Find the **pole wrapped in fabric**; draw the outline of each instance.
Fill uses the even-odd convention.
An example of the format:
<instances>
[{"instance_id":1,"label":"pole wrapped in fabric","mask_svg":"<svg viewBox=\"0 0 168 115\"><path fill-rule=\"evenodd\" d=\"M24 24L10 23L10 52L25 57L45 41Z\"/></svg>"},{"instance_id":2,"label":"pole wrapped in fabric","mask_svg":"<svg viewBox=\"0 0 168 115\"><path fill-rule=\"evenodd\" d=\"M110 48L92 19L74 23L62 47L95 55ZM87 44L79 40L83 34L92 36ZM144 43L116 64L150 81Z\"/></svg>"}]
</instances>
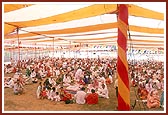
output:
<instances>
[{"instance_id":1,"label":"pole wrapped in fabric","mask_svg":"<svg viewBox=\"0 0 168 115\"><path fill-rule=\"evenodd\" d=\"M127 39L128 21L128 5L121 4L119 5L118 6L118 41L117 39L118 46L118 50L117 67L118 85L118 110L121 111L129 111L130 109L130 90L129 86L128 69L128 65L126 52L127 50Z\"/></svg>"}]
</instances>

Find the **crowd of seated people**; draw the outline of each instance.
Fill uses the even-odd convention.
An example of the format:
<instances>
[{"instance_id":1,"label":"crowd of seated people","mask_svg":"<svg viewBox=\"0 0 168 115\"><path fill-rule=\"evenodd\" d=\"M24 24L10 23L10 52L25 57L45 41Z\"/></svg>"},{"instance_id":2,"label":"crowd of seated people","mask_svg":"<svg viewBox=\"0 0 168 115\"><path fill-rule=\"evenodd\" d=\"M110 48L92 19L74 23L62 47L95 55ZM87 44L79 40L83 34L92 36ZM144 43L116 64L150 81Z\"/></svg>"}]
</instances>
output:
<instances>
[{"instance_id":1,"label":"crowd of seated people","mask_svg":"<svg viewBox=\"0 0 168 115\"><path fill-rule=\"evenodd\" d=\"M40 83L37 88L37 99L48 99L54 101L65 101L65 103L70 103L75 102L72 100L78 99L75 101L81 103L79 100L79 96L77 99L76 94L81 91L86 93L85 99L85 103L90 104L90 103L95 104L99 102L90 102L92 97L99 97L109 99L108 85L113 83L114 78L116 71L116 59L103 59L105 58L100 59L78 58L54 58L46 57L44 58L30 59L26 61L21 61L19 67L20 70L26 70L25 75L20 76L20 82L24 85L28 83L28 82L33 83ZM148 94L150 94L153 89L159 90L163 89L164 78L163 73L163 62L148 62L143 61L135 63L134 68L129 63L129 73L132 85L134 87L138 86L139 88L138 94L142 100L147 100ZM14 86L11 81L12 77L11 79L5 80L5 87L13 88ZM16 74L17 72L17 66L16 68ZM84 86L85 90L82 89ZM9 85L12 84L12 86ZM94 99L97 100L99 99Z\"/></svg>"},{"instance_id":2,"label":"crowd of seated people","mask_svg":"<svg viewBox=\"0 0 168 115\"><path fill-rule=\"evenodd\" d=\"M143 101L147 103L147 107L150 109L151 108L155 108L160 106L159 98L161 98L161 94L159 94L155 92L162 92L164 89L164 78L163 73L164 69L163 62L151 61L137 61L133 68L130 66L131 85L131 86L136 87L137 85L138 89L138 94L137 94L140 98ZM153 101L148 101L151 99L153 99L152 96L153 95L155 95L155 93L158 95L156 103L152 104ZM154 94L153 93L154 91Z\"/></svg>"}]
</instances>

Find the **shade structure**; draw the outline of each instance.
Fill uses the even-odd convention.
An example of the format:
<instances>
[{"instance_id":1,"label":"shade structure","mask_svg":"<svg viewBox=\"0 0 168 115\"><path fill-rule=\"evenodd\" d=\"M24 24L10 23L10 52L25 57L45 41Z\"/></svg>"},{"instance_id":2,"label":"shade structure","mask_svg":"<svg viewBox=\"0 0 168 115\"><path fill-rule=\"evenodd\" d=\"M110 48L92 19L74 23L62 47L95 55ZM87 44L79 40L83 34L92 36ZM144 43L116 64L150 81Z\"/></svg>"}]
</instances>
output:
<instances>
[{"instance_id":1,"label":"shade structure","mask_svg":"<svg viewBox=\"0 0 168 115\"><path fill-rule=\"evenodd\" d=\"M4 12L8 12L16 10L23 8L25 8L31 6L33 4L5 4L4 7Z\"/></svg>"},{"instance_id":2,"label":"shade structure","mask_svg":"<svg viewBox=\"0 0 168 115\"><path fill-rule=\"evenodd\" d=\"M19 38L22 43L21 45L28 46L33 46L34 42L36 42L38 46L45 44L52 44L53 40L52 41L53 36L54 38L55 45L69 45L69 41L72 45L81 44L89 44L90 47L96 44L101 44L106 45L111 43L116 45L117 35L117 20L116 16L117 8L117 4L111 4L113 3L105 4L100 3L96 4L92 3L84 4L75 4L77 3L69 4L52 4L48 3L42 4L38 3L34 4L31 3L26 5L26 7L18 7L21 6L25 6L25 4L20 3L18 4L12 4L4 3L4 14L3 12L4 20L4 44L10 45L14 40L14 44L17 44L17 39L16 28L19 27ZM158 48L160 47L164 48L164 26L165 22L164 17L164 12L151 9L143 6L145 3L134 3L128 4L129 20L129 29L132 40L128 39L128 44L133 43L134 47L138 47L142 48L144 44L149 45L146 47L154 47ZM165 2L159 2L157 3L153 3L153 6L161 4L163 9L165 6ZM9 5L11 8L16 6L18 5L17 9L8 10ZM22 16L24 14L28 14L30 15ZM39 10L41 11L39 14ZM33 12L34 13L28 13Z\"/></svg>"},{"instance_id":3,"label":"shade structure","mask_svg":"<svg viewBox=\"0 0 168 115\"><path fill-rule=\"evenodd\" d=\"M73 50L80 51L82 45L87 47L101 44L102 45L116 45L117 41L117 27L126 39L118 41L118 60L117 64L118 68L119 90L119 98L118 96L119 103L118 110L130 110L129 95L128 70L128 66L126 56L126 51L128 47L128 44L133 44L134 48L151 48L163 48L164 40L164 29L162 25L164 25L164 13L162 13L141 7L135 4L128 4L129 19L129 23L126 22L127 27L123 29L123 23L120 19L118 24L117 15L118 10L117 8L117 4L90 4L88 5L75 7L73 10L68 10L60 12L59 11L49 15L45 16L43 9L34 10L34 12L41 11L39 17L32 18L30 14L27 19L22 18L21 12L24 12L24 14L29 14L28 11L32 11L31 8L35 8L39 6L37 4L21 9L15 11L7 12L4 11L4 36L5 50L7 50L7 45L12 46L13 44L17 45L18 43L18 49L26 49L28 48L34 52L36 59L36 52L38 51L41 53L45 50L41 48L49 44L49 51L53 51L51 56L54 56L54 50L62 50L60 47L67 46L63 51ZM52 12L56 10L60 7L63 8L62 4L57 6ZM129 37L125 30L129 29L130 35ZM17 28L19 28L19 33L15 33ZM138 20L138 23L134 22L134 20ZM19 44L21 40L21 46ZM127 40L129 42L123 42ZM124 47L121 45L124 43ZM55 47L59 46L59 49ZM65 10L67 8L64 6ZM14 48L17 48L15 45ZM8 17L12 17L11 19Z\"/></svg>"}]
</instances>

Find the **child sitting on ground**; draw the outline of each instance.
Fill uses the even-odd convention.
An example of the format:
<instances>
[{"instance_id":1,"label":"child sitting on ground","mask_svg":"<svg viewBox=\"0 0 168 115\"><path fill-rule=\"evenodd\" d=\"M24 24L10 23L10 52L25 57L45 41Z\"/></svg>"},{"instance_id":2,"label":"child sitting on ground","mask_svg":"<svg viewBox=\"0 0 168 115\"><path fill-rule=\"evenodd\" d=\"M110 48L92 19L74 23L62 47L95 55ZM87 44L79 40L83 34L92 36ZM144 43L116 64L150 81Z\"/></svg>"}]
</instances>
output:
<instances>
[{"instance_id":1,"label":"child sitting on ground","mask_svg":"<svg viewBox=\"0 0 168 115\"><path fill-rule=\"evenodd\" d=\"M60 101L61 99L59 93L60 92L56 92L56 94L54 98L56 102Z\"/></svg>"}]
</instances>

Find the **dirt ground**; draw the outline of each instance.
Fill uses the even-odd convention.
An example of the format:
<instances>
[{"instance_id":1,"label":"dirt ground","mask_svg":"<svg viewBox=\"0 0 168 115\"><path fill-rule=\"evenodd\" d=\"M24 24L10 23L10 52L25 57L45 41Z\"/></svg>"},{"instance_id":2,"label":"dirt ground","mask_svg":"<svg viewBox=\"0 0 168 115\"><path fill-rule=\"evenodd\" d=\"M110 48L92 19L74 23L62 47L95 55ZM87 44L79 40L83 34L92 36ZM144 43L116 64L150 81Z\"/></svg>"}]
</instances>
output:
<instances>
[{"instance_id":1,"label":"dirt ground","mask_svg":"<svg viewBox=\"0 0 168 115\"><path fill-rule=\"evenodd\" d=\"M113 85L113 83L109 85L108 84L109 94L109 99L99 98L99 103L95 105L86 105L88 104L81 105L73 103L74 104L64 104L64 102L56 102L58 103L45 99L37 99L36 96L36 91L38 84L38 83L34 84L28 85L23 86L25 87L25 93L21 95L14 95L13 93L13 89L7 88L4 89L4 111L117 111L116 106L117 108L117 99L115 95L114 83ZM137 103L134 109L130 111L162 111L165 109L161 108L149 109L144 109L141 103ZM136 98L134 90L134 87L131 87L130 91L131 101L131 105L133 105ZM5 76L13 76L13 74L5 74Z\"/></svg>"}]
</instances>

